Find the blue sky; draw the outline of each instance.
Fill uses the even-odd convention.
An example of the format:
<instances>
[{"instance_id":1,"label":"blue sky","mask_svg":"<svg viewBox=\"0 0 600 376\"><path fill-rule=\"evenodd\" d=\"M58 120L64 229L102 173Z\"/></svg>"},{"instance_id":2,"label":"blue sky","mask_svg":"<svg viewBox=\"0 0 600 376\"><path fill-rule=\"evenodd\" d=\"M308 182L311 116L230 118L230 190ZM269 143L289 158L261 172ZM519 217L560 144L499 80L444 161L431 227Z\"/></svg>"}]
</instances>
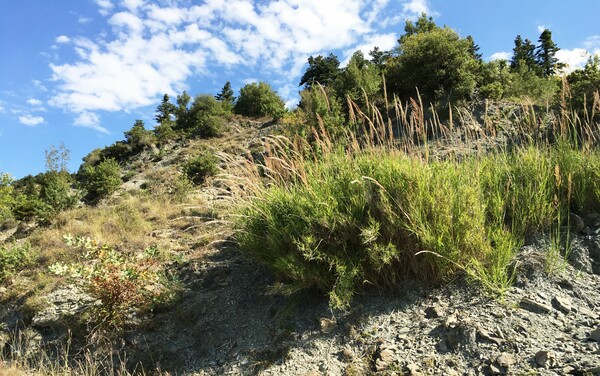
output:
<instances>
[{"instance_id":1,"label":"blue sky","mask_svg":"<svg viewBox=\"0 0 600 376\"><path fill-rule=\"evenodd\" d=\"M544 27L552 30L554 40L561 49L558 56L573 68L583 65L590 53L600 53L599 1L525 0L482 1L470 0L227 0L24 0L0 2L0 164L0 172L9 173L18 178L44 171L44 151L63 142L71 152L70 170L75 172L83 157L92 150L120 140L136 119L144 120L148 128L152 128L154 111L164 92L174 96L184 90L193 95L204 93L216 94L227 80L236 90L248 82L267 80L292 107L298 98L298 83L308 56L333 52L344 62L357 48L367 52L376 45L383 49L392 49L401 33L406 19L413 19L424 11L433 16L438 24L451 26L463 36L472 35L485 59L509 57L517 33L536 42Z\"/></svg>"}]
</instances>

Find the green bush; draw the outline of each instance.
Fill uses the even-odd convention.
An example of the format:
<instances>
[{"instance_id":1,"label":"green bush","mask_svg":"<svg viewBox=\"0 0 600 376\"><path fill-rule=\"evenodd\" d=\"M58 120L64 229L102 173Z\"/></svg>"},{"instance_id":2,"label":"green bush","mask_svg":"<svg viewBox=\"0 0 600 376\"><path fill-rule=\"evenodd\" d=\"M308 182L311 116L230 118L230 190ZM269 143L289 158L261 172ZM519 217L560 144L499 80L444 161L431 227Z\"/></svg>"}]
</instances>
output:
<instances>
[{"instance_id":1,"label":"green bush","mask_svg":"<svg viewBox=\"0 0 600 376\"><path fill-rule=\"evenodd\" d=\"M161 252L154 246L150 247L134 254L125 252L107 244L101 244L97 241L87 238L68 235L63 238L67 246L81 250L78 262L69 265L57 263L50 266L50 271L58 275L62 275L72 279L73 283L81 284L91 296L97 299L99 303L91 307L91 320L102 328L110 330L122 330L132 312L141 313L171 304L178 299L181 291L181 284L164 267L164 263L160 263Z\"/></svg>"},{"instance_id":2,"label":"green bush","mask_svg":"<svg viewBox=\"0 0 600 376\"><path fill-rule=\"evenodd\" d=\"M16 273L24 269L33 263L34 257L34 253L29 243L25 242L23 243L16 243L9 247L1 246L0 249L0 282L2 282Z\"/></svg>"},{"instance_id":3,"label":"green bush","mask_svg":"<svg viewBox=\"0 0 600 376\"><path fill-rule=\"evenodd\" d=\"M122 183L121 177L121 169L118 163L113 159L108 159L101 162L96 166L86 166L80 177L81 184L87 193L87 199L93 202L110 195L115 192Z\"/></svg>"},{"instance_id":4,"label":"green bush","mask_svg":"<svg viewBox=\"0 0 600 376\"><path fill-rule=\"evenodd\" d=\"M210 95L197 95L189 111L190 118L193 119L191 131L197 136L202 137L215 137L221 135L225 121L223 117L226 111L223 108L222 103Z\"/></svg>"},{"instance_id":5,"label":"green bush","mask_svg":"<svg viewBox=\"0 0 600 376\"><path fill-rule=\"evenodd\" d=\"M270 267L287 282L291 289L316 288L328 293L332 307L344 307L363 285L392 288L402 279L415 278L427 281L442 281L455 275L457 271L464 271L491 289L500 291L510 284L511 273L506 267L527 234L555 226L560 218L565 218L573 200L581 207L597 207L600 202L600 191L597 187L600 152L583 156L581 151L566 147L543 149L530 147L511 153L500 153L457 160L424 162L420 157L411 157L399 152L372 150L353 155L341 152L327 155L319 162L307 162L302 166L305 176L291 182L274 182L244 207L237 223L237 239L243 251ZM579 183L572 181L577 176Z\"/></svg>"},{"instance_id":6,"label":"green bush","mask_svg":"<svg viewBox=\"0 0 600 376\"><path fill-rule=\"evenodd\" d=\"M12 217L12 207L14 202L13 191L14 189L12 185L13 181L12 177L8 174L0 173L0 221L3 221Z\"/></svg>"},{"instance_id":7,"label":"green bush","mask_svg":"<svg viewBox=\"0 0 600 376\"><path fill-rule=\"evenodd\" d=\"M536 103L543 104L553 101L560 87L560 79L553 77L540 77L533 71L529 71L526 67L522 67L517 71L513 72L509 75L504 92L504 98L513 99L518 99L527 98Z\"/></svg>"},{"instance_id":8,"label":"green bush","mask_svg":"<svg viewBox=\"0 0 600 376\"><path fill-rule=\"evenodd\" d=\"M12 209L15 218L19 220L28 220L35 219L41 224L46 225L50 224L55 215L60 212L74 207L79 201L79 192L72 187L74 180L70 174L65 171L50 171L34 176L26 177L14 183L14 198Z\"/></svg>"},{"instance_id":9,"label":"green bush","mask_svg":"<svg viewBox=\"0 0 600 376\"><path fill-rule=\"evenodd\" d=\"M240 89L240 94L234 108L234 112L241 115L252 117L270 116L277 120L281 118L285 113L285 104L283 101L271 87L270 85L264 82L257 83L251 83L246 85Z\"/></svg>"},{"instance_id":10,"label":"green bush","mask_svg":"<svg viewBox=\"0 0 600 376\"><path fill-rule=\"evenodd\" d=\"M218 158L213 154L209 152L204 152L183 165L183 172L186 177L196 185L200 185L205 181L207 177L215 175L218 171Z\"/></svg>"},{"instance_id":11,"label":"green bush","mask_svg":"<svg viewBox=\"0 0 600 376\"><path fill-rule=\"evenodd\" d=\"M144 121L140 120L136 120L132 128L128 131L124 132L126 142L129 146L132 153L137 153L155 143L156 138L153 132L145 129Z\"/></svg>"}]
</instances>

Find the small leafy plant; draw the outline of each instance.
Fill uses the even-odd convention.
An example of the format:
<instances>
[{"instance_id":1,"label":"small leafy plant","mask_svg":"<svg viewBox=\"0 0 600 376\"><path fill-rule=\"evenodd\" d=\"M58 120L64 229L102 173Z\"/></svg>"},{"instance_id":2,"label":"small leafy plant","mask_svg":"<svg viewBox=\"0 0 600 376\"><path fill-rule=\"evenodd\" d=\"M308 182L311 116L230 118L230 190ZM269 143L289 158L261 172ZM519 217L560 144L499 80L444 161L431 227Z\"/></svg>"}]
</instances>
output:
<instances>
[{"instance_id":1,"label":"small leafy plant","mask_svg":"<svg viewBox=\"0 0 600 376\"><path fill-rule=\"evenodd\" d=\"M50 266L50 271L58 275L64 275L82 284L85 290L93 297L97 299L97 304L92 307L92 315L100 326L112 329L119 329L124 327L132 315L149 311L161 306L169 305L178 299L180 290L180 285L175 277L160 262L161 252L154 246L135 254L123 252L113 246L101 243L88 237L75 237L66 234L64 241L67 246L82 250L79 262L68 265L61 263L56 263Z\"/></svg>"},{"instance_id":2,"label":"small leafy plant","mask_svg":"<svg viewBox=\"0 0 600 376\"><path fill-rule=\"evenodd\" d=\"M16 243L8 247L0 247L0 282L2 282L19 271L22 270L32 263L34 259L34 253L29 243L25 242L26 243Z\"/></svg>"},{"instance_id":3,"label":"small leafy plant","mask_svg":"<svg viewBox=\"0 0 600 376\"><path fill-rule=\"evenodd\" d=\"M203 184L207 177L215 175L218 171L217 165L218 161L217 157L213 154L209 152L204 152L193 159L187 162L183 166L183 171L185 176L192 182L197 185Z\"/></svg>"}]
</instances>

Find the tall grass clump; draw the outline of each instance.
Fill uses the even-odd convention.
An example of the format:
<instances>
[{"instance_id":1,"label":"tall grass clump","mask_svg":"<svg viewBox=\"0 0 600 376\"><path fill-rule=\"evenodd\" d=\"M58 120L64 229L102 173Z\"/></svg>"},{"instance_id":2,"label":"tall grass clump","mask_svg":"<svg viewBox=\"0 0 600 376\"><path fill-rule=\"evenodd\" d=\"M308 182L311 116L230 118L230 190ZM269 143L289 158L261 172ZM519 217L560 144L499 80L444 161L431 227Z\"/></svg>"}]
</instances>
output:
<instances>
[{"instance_id":1,"label":"tall grass clump","mask_svg":"<svg viewBox=\"0 0 600 376\"><path fill-rule=\"evenodd\" d=\"M345 307L356 292L367 287L393 289L401 281L408 278L436 283L447 280L462 271L491 291L503 292L510 284L514 272L507 267L527 236L560 228L573 210L581 212L599 207L600 199L598 186L600 153L588 144L584 148L570 137L569 128L560 122L549 132L554 140L540 136L543 118L532 116L528 127L518 126L517 144L510 140L482 150L477 146L495 136L497 131L491 123L478 131L452 123L442 124L437 114L428 120L420 99L405 107L396 100L391 115L383 116L374 106L364 111L350 102L350 129L358 129L356 134L346 134L343 139L332 139L322 125L312 133L311 143L281 138L267 139L264 166L251 168L255 176L237 222L237 239L243 252L273 269L290 291L306 288L316 288L327 293L332 307ZM460 150L473 149L471 153L452 152L433 158L432 141ZM598 125L586 125L590 131Z\"/></svg>"}]
</instances>

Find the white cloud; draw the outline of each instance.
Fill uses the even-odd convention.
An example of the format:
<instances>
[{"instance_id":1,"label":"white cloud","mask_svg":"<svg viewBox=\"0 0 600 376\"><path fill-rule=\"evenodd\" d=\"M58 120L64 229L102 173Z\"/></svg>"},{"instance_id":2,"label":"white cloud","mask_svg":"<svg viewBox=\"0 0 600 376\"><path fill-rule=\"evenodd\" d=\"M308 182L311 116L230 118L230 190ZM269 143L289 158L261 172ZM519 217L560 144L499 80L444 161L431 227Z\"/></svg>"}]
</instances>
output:
<instances>
[{"instance_id":1,"label":"white cloud","mask_svg":"<svg viewBox=\"0 0 600 376\"><path fill-rule=\"evenodd\" d=\"M32 82L36 89L42 92L46 92L48 89L43 85L41 81L37 80L32 80Z\"/></svg>"},{"instance_id":2,"label":"white cloud","mask_svg":"<svg viewBox=\"0 0 600 376\"><path fill-rule=\"evenodd\" d=\"M578 68L583 68L591 55L586 49L578 48L574 48L576 49L568 50L562 49L556 52L556 57L560 62L566 64L566 67L562 70L566 73L569 73Z\"/></svg>"},{"instance_id":3,"label":"white cloud","mask_svg":"<svg viewBox=\"0 0 600 376\"><path fill-rule=\"evenodd\" d=\"M136 10L144 5L144 0L122 0L122 3L124 7L131 11L136 11Z\"/></svg>"},{"instance_id":4,"label":"white cloud","mask_svg":"<svg viewBox=\"0 0 600 376\"><path fill-rule=\"evenodd\" d=\"M83 24L87 24L91 22L92 22L92 18L81 16L79 16L78 21L78 23Z\"/></svg>"},{"instance_id":5,"label":"white cloud","mask_svg":"<svg viewBox=\"0 0 600 376\"><path fill-rule=\"evenodd\" d=\"M102 133L109 134L110 132L105 128L100 125L100 120L98 115L94 113L88 112L84 112L80 114L75 120L74 125L82 127L89 128L96 130Z\"/></svg>"},{"instance_id":6,"label":"white cloud","mask_svg":"<svg viewBox=\"0 0 600 376\"><path fill-rule=\"evenodd\" d=\"M583 44L585 48L591 51L600 51L600 35L595 35L589 37L585 40Z\"/></svg>"},{"instance_id":7,"label":"white cloud","mask_svg":"<svg viewBox=\"0 0 600 376\"><path fill-rule=\"evenodd\" d=\"M345 60L341 63L342 67L347 65L353 53L359 50L363 53L366 58L369 58L369 52L373 50L376 46L382 51L388 51L395 47L397 43L398 38L396 34L392 33L387 34L383 34L371 35L365 37L362 43L356 46L351 49L346 50L344 53Z\"/></svg>"},{"instance_id":8,"label":"white cloud","mask_svg":"<svg viewBox=\"0 0 600 376\"><path fill-rule=\"evenodd\" d=\"M40 116L27 115L23 115L18 117L19 122L27 126L35 126L44 123L44 118Z\"/></svg>"},{"instance_id":9,"label":"white cloud","mask_svg":"<svg viewBox=\"0 0 600 376\"><path fill-rule=\"evenodd\" d=\"M56 92L50 104L78 114L77 126L99 125L99 119L92 116L97 111L129 111L156 103L156 98L164 93L175 94L186 88L186 82L193 75L210 75L211 70L232 67L263 69L272 76L283 77L289 82L295 83L309 55L325 54L336 50L349 51L360 49L368 53L375 44L384 50L394 46L397 38L394 34L377 32L383 22L390 24L401 22L407 17L416 17L422 12L433 13L426 0L407 0L399 3L389 0L284 0L266 2L261 0L207 0L196 5L186 6L187 1L163 1L150 4L143 0L95 0L101 14L108 17L109 32L92 40L74 37L70 39L77 57L73 62L50 65ZM393 4L402 18L385 19Z\"/></svg>"},{"instance_id":10,"label":"white cloud","mask_svg":"<svg viewBox=\"0 0 600 376\"><path fill-rule=\"evenodd\" d=\"M62 35L56 38L56 43L63 44L68 43L70 42L70 38L68 36Z\"/></svg>"},{"instance_id":11,"label":"white cloud","mask_svg":"<svg viewBox=\"0 0 600 376\"><path fill-rule=\"evenodd\" d=\"M419 17L423 12L431 16L433 13L428 5L426 0L410 0L402 5L404 13L414 16Z\"/></svg>"},{"instance_id":12,"label":"white cloud","mask_svg":"<svg viewBox=\"0 0 600 376\"><path fill-rule=\"evenodd\" d=\"M540 25L538 25L537 28L538 32L541 33L545 30L547 29L546 25L542 24Z\"/></svg>"},{"instance_id":13,"label":"white cloud","mask_svg":"<svg viewBox=\"0 0 600 376\"><path fill-rule=\"evenodd\" d=\"M112 10L114 6L111 0L95 0L95 1L99 8L99 13L104 16L108 15L111 10Z\"/></svg>"},{"instance_id":14,"label":"white cloud","mask_svg":"<svg viewBox=\"0 0 600 376\"><path fill-rule=\"evenodd\" d=\"M44 103L40 100L35 98L30 98L32 99L27 100L27 102L29 105L38 107L42 105Z\"/></svg>"},{"instance_id":15,"label":"white cloud","mask_svg":"<svg viewBox=\"0 0 600 376\"><path fill-rule=\"evenodd\" d=\"M489 58L490 61L497 60L507 60L511 59L512 55L512 52L495 52L497 53L493 53Z\"/></svg>"}]
</instances>

